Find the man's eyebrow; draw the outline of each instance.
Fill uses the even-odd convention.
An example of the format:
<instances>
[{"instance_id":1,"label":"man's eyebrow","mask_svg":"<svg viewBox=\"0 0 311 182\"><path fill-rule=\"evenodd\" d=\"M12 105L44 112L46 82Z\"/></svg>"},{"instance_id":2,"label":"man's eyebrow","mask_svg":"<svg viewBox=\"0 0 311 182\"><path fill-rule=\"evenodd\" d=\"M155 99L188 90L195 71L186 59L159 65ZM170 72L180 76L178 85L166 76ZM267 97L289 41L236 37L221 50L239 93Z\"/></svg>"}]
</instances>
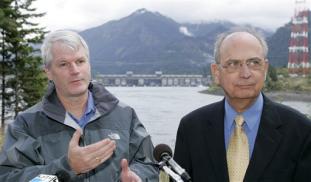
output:
<instances>
[{"instance_id":1,"label":"man's eyebrow","mask_svg":"<svg viewBox=\"0 0 311 182\"><path fill-rule=\"evenodd\" d=\"M246 60L250 60L255 59L262 60L262 58L258 57L252 57Z\"/></svg>"},{"instance_id":2,"label":"man's eyebrow","mask_svg":"<svg viewBox=\"0 0 311 182\"><path fill-rule=\"evenodd\" d=\"M86 60L88 59L84 56L80 56L82 57L79 57L75 60Z\"/></svg>"},{"instance_id":3,"label":"man's eyebrow","mask_svg":"<svg viewBox=\"0 0 311 182\"><path fill-rule=\"evenodd\" d=\"M224 62L232 62L239 61L239 62L243 60L237 59L229 59Z\"/></svg>"}]
</instances>

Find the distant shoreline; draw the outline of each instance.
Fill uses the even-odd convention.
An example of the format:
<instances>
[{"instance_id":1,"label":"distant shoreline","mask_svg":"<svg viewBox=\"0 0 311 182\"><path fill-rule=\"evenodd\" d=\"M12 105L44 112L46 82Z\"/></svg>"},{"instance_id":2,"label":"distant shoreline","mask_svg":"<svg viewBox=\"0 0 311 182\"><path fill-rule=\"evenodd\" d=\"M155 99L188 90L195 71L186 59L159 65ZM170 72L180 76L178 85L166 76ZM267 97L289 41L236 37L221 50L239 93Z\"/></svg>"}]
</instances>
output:
<instances>
[{"instance_id":1,"label":"distant shoreline","mask_svg":"<svg viewBox=\"0 0 311 182\"><path fill-rule=\"evenodd\" d=\"M306 102L310 102L311 104L311 93L303 92L293 92L287 91L289 92L283 91L272 91L270 92L263 92L267 97L273 100L278 101L293 101ZM222 90L219 90L212 92L205 90L199 92L202 93L216 95L224 95Z\"/></svg>"},{"instance_id":2,"label":"distant shoreline","mask_svg":"<svg viewBox=\"0 0 311 182\"><path fill-rule=\"evenodd\" d=\"M275 91L273 92L268 92L266 93L264 92L267 96L273 100L282 101L295 101L306 102L310 102L311 105L311 93L303 92L293 92Z\"/></svg>"}]
</instances>

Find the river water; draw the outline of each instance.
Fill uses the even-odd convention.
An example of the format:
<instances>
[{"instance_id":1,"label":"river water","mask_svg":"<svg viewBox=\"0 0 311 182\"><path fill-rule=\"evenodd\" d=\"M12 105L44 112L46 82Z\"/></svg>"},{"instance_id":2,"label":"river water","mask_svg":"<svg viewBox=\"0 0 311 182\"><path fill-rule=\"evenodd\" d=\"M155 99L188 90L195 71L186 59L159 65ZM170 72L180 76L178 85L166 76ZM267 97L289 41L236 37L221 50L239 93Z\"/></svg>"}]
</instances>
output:
<instances>
[{"instance_id":1,"label":"river water","mask_svg":"<svg viewBox=\"0 0 311 182\"><path fill-rule=\"evenodd\" d=\"M221 100L224 97L199 93L198 91L206 89L201 87L106 87L111 92L123 102L133 107L135 110L140 120L144 125L150 134L155 145L162 143L167 144L174 148L177 129L181 118L186 114L193 110L205 105ZM282 102L304 113L311 115L311 103L301 102Z\"/></svg>"}]
</instances>

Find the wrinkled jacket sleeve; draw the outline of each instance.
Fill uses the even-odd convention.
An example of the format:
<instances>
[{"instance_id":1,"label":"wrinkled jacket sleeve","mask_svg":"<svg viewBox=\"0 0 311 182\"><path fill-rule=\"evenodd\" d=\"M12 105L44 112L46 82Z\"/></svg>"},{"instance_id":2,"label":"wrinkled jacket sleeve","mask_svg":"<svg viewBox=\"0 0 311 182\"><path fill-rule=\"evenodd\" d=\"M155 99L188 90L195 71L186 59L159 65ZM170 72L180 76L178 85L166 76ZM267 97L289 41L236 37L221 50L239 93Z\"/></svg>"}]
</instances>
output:
<instances>
[{"instance_id":1,"label":"wrinkled jacket sleeve","mask_svg":"<svg viewBox=\"0 0 311 182\"><path fill-rule=\"evenodd\" d=\"M69 163L68 165L66 154L60 158L56 159L52 162L45 166L45 162L40 152L40 145L38 141L28 134L27 129L27 125L23 121L22 117L18 116L14 122L9 125L6 133L5 140L0 156L0 181L12 182L21 181L28 181L40 174L54 174L60 170L68 172L69 175L74 175L70 170Z\"/></svg>"},{"instance_id":2,"label":"wrinkled jacket sleeve","mask_svg":"<svg viewBox=\"0 0 311 182\"><path fill-rule=\"evenodd\" d=\"M131 170L135 172L142 180L143 181L147 181L158 182L159 170L154 167L153 166L141 163L142 162L146 163L155 162L153 156L153 150L154 148L151 139L150 135L147 132L142 124L138 119L136 114L133 110L133 115L132 122L130 140L130 166ZM142 161L140 162L137 161Z\"/></svg>"}]
</instances>

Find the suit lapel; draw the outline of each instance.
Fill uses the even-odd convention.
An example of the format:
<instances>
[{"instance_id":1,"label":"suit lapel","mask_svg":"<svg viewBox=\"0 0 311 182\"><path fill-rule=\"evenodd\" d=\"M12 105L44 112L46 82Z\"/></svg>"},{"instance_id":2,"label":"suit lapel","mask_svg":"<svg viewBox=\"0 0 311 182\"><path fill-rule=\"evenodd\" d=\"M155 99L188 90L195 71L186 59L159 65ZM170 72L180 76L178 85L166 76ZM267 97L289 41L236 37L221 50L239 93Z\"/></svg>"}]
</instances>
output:
<instances>
[{"instance_id":1,"label":"suit lapel","mask_svg":"<svg viewBox=\"0 0 311 182\"><path fill-rule=\"evenodd\" d=\"M251 181L257 179L261 176L265 169L265 168L272 159L276 152L279 146L282 136L282 135L279 131L280 126L281 128L282 123L279 118L279 117L273 107L274 103L264 97L264 103L263 112L261 118L260 124L255 142L253 154L251 158L250 163L246 172L245 181Z\"/></svg>"},{"instance_id":2,"label":"suit lapel","mask_svg":"<svg viewBox=\"0 0 311 182\"><path fill-rule=\"evenodd\" d=\"M203 123L207 126L203 126L203 136L205 136L205 140L207 148L208 153L210 157L215 170L215 173L217 176L218 181L229 181L227 169L226 157L226 153L224 141L224 101L217 103L214 108L215 110L211 112L213 113L210 118L207 118L208 122Z\"/></svg>"}]
</instances>

